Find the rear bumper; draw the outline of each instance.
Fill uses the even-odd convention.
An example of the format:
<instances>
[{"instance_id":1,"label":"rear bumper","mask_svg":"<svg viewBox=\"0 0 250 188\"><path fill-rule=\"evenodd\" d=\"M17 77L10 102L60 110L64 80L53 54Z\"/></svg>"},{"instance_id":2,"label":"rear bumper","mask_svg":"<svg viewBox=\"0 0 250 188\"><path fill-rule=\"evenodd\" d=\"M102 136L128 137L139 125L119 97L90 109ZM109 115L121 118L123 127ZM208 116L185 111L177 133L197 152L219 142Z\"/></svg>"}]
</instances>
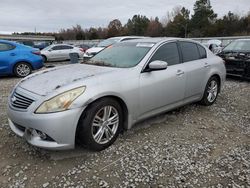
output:
<instances>
[{"instance_id":1,"label":"rear bumper","mask_svg":"<svg viewBox=\"0 0 250 188\"><path fill-rule=\"evenodd\" d=\"M35 60L32 62L32 67L34 70L42 68L44 65L44 63L42 58L39 58Z\"/></svg>"}]
</instances>

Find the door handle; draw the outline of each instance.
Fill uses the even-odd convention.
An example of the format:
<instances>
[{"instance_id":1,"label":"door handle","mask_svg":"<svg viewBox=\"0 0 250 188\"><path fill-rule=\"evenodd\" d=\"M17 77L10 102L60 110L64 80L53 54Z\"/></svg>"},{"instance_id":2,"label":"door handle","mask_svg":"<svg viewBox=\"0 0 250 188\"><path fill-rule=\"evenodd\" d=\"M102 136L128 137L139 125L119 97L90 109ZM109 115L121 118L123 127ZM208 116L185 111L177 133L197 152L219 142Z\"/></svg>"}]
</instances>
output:
<instances>
[{"instance_id":1,"label":"door handle","mask_svg":"<svg viewBox=\"0 0 250 188\"><path fill-rule=\"evenodd\" d=\"M211 66L207 63L205 63L204 67L207 68Z\"/></svg>"},{"instance_id":2,"label":"door handle","mask_svg":"<svg viewBox=\"0 0 250 188\"><path fill-rule=\"evenodd\" d=\"M184 71L180 70L178 70L176 74L178 76L180 76L184 74Z\"/></svg>"}]
</instances>

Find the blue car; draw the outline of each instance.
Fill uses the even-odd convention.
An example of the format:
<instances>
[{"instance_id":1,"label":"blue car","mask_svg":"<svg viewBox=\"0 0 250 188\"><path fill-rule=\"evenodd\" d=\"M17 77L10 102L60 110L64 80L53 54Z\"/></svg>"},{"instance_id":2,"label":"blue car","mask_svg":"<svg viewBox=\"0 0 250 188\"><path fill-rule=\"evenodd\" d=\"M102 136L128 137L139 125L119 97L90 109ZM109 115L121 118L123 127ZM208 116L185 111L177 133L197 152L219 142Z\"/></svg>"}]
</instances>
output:
<instances>
[{"instance_id":1,"label":"blue car","mask_svg":"<svg viewBox=\"0 0 250 188\"><path fill-rule=\"evenodd\" d=\"M19 77L24 77L32 73L32 70L40 69L44 65L42 55L41 57L40 50L14 42L4 40L0 40L0 76L7 75L15 75Z\"/></svg>"}]
</instances>

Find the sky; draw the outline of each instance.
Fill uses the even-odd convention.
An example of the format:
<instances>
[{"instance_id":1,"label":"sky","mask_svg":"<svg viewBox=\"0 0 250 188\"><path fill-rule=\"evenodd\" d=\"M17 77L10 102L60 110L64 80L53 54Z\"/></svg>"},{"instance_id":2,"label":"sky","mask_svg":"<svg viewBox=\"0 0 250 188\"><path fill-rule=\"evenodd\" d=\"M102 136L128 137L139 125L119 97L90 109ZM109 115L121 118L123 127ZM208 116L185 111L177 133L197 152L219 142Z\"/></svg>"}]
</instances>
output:
<instances>
[{"instance_id":1,"label":"sky","mask_svg":"<svg viewBox=\"0 0 250 188\"><path fill-rule=\"evenodd\" d=\"M136 14L146 15L149 18L158 16L160 20L166 17L168 11L172 11L175 6L183 6L192 11L195 0L0 0L0 34L9 34L15 32L34 32L36 27L36 32L56 32L63 28L70 28L77 24L81 25L83 28L96 27L106 27L111 20L118 18L124 25L130 17L131 18ZM211 0L211 4L215 12L221 17L231 11L240 15L246 15L250 9L250 0Z\"/></svg>"}]
</instances>

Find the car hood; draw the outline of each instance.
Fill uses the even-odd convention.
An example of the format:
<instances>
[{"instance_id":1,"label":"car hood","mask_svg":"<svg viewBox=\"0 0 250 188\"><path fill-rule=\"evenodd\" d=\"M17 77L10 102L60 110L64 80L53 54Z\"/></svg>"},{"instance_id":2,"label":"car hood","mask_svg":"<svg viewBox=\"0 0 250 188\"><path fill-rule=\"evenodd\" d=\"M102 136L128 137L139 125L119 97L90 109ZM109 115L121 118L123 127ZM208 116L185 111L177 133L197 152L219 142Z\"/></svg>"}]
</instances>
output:
<instances>
[{"instance_id":1,"label":"car hood","mask_svg":"<svg viewBox=\"0 0 250 188\"><path fill-rule=\"evenodd\" d=\"M90 54L94 53L97 53L104 49L104 47L93 47L89 49L85 52Z\"/></svg>"},{"instance_id":2,"label":"car hood","mask_svg":"<svg viewBox=\"0 0 250 188\"><path fill-rule=\"evenodd\" d=\"M48 69L31 75L27 77L22 80L21 81L18 86L29 91L39 95L45 96L54 91L65 86L67 86L78 81L82 81L91 77L96 76L103 74L110 73L116 70L116 68L106 67L82 64L74 64L72 65L68 65L55 68Z\"/></svg>"}]
</instances>

